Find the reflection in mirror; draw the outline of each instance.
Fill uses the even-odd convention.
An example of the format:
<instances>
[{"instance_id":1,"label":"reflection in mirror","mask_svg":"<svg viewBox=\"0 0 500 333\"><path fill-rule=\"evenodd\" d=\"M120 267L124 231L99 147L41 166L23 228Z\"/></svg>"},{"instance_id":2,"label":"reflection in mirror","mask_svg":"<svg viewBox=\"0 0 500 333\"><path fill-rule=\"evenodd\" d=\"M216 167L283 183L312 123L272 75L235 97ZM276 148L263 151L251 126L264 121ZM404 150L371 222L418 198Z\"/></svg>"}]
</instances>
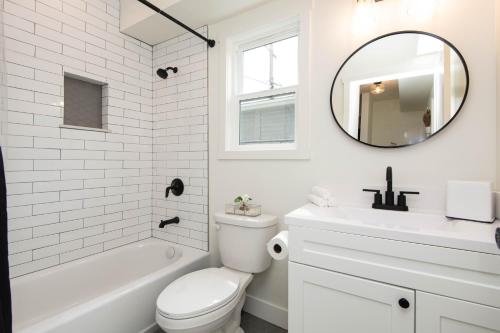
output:
<instances>
[{"instance_id":1,"label":"reflection in mirror","mask_svg":"<svg viewBox=\"0 0 500 333\"><path fill-rule=\"evenodd\" d=\"M466 96L468 88L468 72L463 58L453 46L440 38L425 33L413 32L400 32L381 37L367 44L354 53L344 64L338 72L332 87L331 98L332 112L337 122L348 135L365 144L382 147L399 147L419 143L439 131L451 121L460 109Z\"/></svg>"}]
</instances>

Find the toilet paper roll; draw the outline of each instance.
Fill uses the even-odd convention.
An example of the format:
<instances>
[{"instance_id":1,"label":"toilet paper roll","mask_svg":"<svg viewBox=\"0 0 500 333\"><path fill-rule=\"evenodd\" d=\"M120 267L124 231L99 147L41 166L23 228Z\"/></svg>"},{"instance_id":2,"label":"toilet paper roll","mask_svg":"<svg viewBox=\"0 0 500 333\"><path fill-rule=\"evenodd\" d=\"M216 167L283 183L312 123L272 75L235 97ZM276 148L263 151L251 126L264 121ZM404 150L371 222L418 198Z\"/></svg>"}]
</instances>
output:
<instances>
[{"instance_id":1,"label":"toilet paper roll","mask_svg":"<svg viewBox=\"0 0 500 333\"><path fill-rule=\"evenodd\" d=\"M267 249L272 258L276 260L283 260L287 258L289 253L288 244L288 231L281 231L269 241L267 245Z\"/></svg>"}]
</instances>

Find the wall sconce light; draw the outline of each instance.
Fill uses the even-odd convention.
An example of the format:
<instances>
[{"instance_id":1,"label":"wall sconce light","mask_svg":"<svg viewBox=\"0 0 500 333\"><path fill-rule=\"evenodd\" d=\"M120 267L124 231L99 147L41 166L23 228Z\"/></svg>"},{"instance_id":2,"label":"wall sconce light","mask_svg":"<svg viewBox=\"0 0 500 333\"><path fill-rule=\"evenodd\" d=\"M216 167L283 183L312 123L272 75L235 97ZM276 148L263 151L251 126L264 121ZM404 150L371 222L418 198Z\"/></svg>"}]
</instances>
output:
<instances>
[{"instance_id":1,"label":"wall sconce light","mask_svg":"<svg viewBox=\"0 0 500 333\"><path fill-rule=\"evenodd\" d=\"M356 5L353 24L354 24L354 30L361 32L367 32L373 30L375 23L375 3L383 1L384 0L356 0Z\"/></svg>"},{"instance_id":2,"label":"wall sconce light","mask_svg":"<svg viewBox=\"0 0 500 333\"><path fill-rule=\"evenodd\" d=\"M380 81L381 82L375 82L371 85L370 90L371 94L372 94L376 95L381 94L385 92L385 87L384 83Z\"/></svg>"},{"instance_id":3,"label":"wall sconce light","mask_svg":"<svg viewBox=\"0 0 500 333\"><path fill-rule=\"evenodd\" d=\"M437 5L437 0L407 0L406 10L408 15L416 18L417 19L427 19L432 17L435 9Z\"/></svg>"}]
</instances>

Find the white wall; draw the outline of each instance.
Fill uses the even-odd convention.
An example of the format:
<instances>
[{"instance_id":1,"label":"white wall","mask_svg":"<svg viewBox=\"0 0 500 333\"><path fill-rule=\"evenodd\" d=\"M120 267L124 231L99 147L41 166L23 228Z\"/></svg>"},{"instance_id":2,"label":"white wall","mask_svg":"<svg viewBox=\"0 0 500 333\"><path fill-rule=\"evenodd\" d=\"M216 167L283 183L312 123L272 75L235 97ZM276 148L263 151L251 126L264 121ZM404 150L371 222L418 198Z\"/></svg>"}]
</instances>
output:
<instances>
[{"instance_id":1,"label":"white wall","mask_svg":"<svg viewBox=\"0 0 500 333\"><path fill-rule=\"evenodd\" d=\"M3 27L3 0L0 0L0 145L4 145L6 143L6 139L4 136L6 132L7 118L7 99L6 101L7 94L6 83L5 85L6 75L4 53L5 44L4 46Z\"/></svg>"},{"instance_id":2,"label":"white wall","mask_svg":"<svg viewBox=\"0 0 500 333\"><path fill-rule=\"evenodd\" d=\"M153 86L153 161L154 188L153 195L153 236L208 251L208 134L207 47L205 42L188 32L173 39L154 46L153 51L153 68L178 67L178 74L169 71L169 77L164 80L155 75ZM185 190L182 196L176 197L171 194L167 200L164 191L174 178L183 179ZM177 216L181 218L180 225L170 225L163 229L157 228L160 220ZM197 31L205 35L207 30L205 26Z\"/></svg>"},{"instance_id":3,"label":"white wall","mask_svg":"<svg viewBox=\"0 0 500 333\"><path fill-rule=\"evenodd\" d=\"M352 18L355 0L314 0L311 16L312 23L311 70L311 159L306 161L226 160L216 160L216 138L211 128L210 143L211 243L211 247L216 254L216 235L213 222L213 212L222 210L225 203L230 202L238 193L248 193L259 203L263 204L263 212L279 215L281 223L286 213L305 203L305 198L311 187L317 184L329 187L341 203L348 203L368 207L373 196L360 192L363 187L384 186L385 166L392 165L394 172L394 182L397 188L420 190L422 195L408 198L410 207L421 210L444 211L446 181L450 179L482 179L496 181L496 147L495 89L496 73L490 69L496 65L495 52L495 21L494 0L475 1L463 0L442 0L431 19L418 19L410 17L399 7L400 1L387 0L377 4L378 19L374 29L363 35L353 32ZM464 108L454 122L436 137L416 146L400 149L379 149L367 147L350 139L337 127L330 112L329 95L332 80L343 61L353 50L366 41L378 35L404 29L414 29L432 32L449 40L461 51L469 67L471 78L470 92ZM250 295L282 307L287 308L287 262L274 262L270 270L257 276L249 289ZM257 27L269 11L264 6L247 15L253 15ZM221 111L210 109L210 115ZM290 0L281 2L285 7Z\"/></svg>"},{"instance_id":4,"label":"white wall","mask_svg":"<svg viewBox=\"0 0 500 333\"><path fill-rule=\"evenodd\" d=\"M152 47L119 33L119 0L6 0L4 13L8 93L8 141L6 175L8 184L9 244L11 271L13 277L96 253L140 239L151 237L152 147ZM106 94L108 107L107 121L110 132L86 131L58 127L63 124L63 75L66 72L108 83Z\"/></svg>"},{"instance_id":5,"label":"white wall","mask_svg":"<svg viewBox=\"0 0 500 333\"><path fill-rule=\"evenodd\" d=\"M369 143L381 146L389 146L393 143L400 145L421 141L425 134L424 124L422 120L425 110L417 111L401 111L401 103L399 98L376 101L373 102L370 115L371 119L371 137Z\"/></svg>"},{"instance_id":6,"label":"white wall","mask_svg":"<svg viewBox=\"0 0 500 333\"><path fill-rule=\"evenodd\" d=\"M500 0L496 0L495 5L496 39L496 55L497 59L496 72L497 77L496 82L497 113L497 149L496 153L497 159L497 184L496 189L500 190L500 137ZM500 216L500 212L497 212L497 216Z\"/></svg>"}]
</instances>

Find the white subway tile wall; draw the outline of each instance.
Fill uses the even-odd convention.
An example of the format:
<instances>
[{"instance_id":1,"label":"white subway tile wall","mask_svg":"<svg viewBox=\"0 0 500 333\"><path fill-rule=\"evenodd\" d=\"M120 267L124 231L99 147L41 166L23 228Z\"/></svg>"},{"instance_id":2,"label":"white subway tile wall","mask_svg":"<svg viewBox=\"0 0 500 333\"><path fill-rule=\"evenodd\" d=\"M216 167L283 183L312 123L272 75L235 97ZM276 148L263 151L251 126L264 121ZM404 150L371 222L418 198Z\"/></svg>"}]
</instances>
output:
<instances>
[{"instance_id":1,"label":"white subway tile wall","mask_svg":"<svg viewBox=\"0 0 500 333\"><path fill-rule=\"evenodd\" d=\"M206 43L191 34L187 33L153 47L153 69L169 67L178 67L178 74L169 71L169 76L165 81L155 75L153 82L153 215L153 236L208 251L208 90L207 86L208 56ZM175 177L182 179L185 185L184 195L177 197L171 195L165 200L165 189ZM161 219L172 218L178 215L182 222L178 225L169 225L164 229L159 229L158 225ZM202 35L207 35L207 27L197 29Z\"/></svg>"},{"instance_id":2,"label":"white subway tile wall","mask_svg":"<svg viewBox=\"0 0 500 333\"><path fill-rule=\"evenodd\" d=\"M11 276L14 277L104 251L109 249L152 236L152 222L159 219L158 211L152 220L152 191L164 186L167 177L174 173L186 179L188 194L182 199L188 202L170 202L171 208L198 211L200 216L188 215L182 233L189 242L178 237L169 239L204 248L207 240L190 231L206 232L202 216L206 211L206 202L197 198L206 195L206 166L183 170L172 168L167 172L168 163L162 159L161 165L155 164L155 175L164 175L160 186L153 187L153 100L152 47L120 33L119 28L119 0L4 0L7 83L8 87L8 129L6 167L6 176L8 184L9 244ZM105 92L107 113L103 124L110 132L88 131L59 127L63 124L64 72L108 83ZM206 133L199 125L206 125L205 112L198 115L204 119L197 122L194 108L185 111L191 115L184 120L191 122L186 130ZM179 77L207 77L194 68L199 63L188 64L182 63ZM185 149L185 154L202 154L178 156L187 166L205 153L194 149ZM174 52L175 57L183 57L182 61L189 63L191 47ZM206 106L206 93L201 102L183 97L179 104L194 102ZM156 206L168 207L158 195ZM201 94L195 89L188 89L187 94ZM170 128L163 123L159 128L167 132ZM162 90L162 98L173 98ZM160 147L155 144L155 156ZM159 139L165 144L167 136ZM184 140L195 140L188 136ZM159 52L165 52L166 45Z\"/></svg>"}]
</instances>

